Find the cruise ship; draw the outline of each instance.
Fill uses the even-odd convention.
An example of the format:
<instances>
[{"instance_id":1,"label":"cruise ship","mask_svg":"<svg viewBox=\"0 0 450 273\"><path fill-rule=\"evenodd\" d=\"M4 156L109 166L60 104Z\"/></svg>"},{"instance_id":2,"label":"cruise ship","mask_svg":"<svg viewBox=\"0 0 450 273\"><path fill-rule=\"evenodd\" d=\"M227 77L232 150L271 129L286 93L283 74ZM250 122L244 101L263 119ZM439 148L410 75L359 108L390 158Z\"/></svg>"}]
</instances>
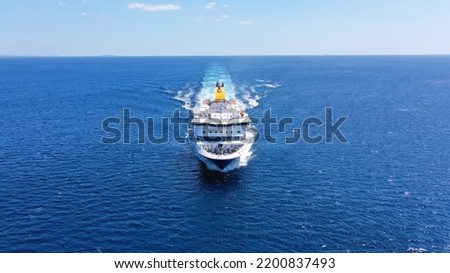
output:
<instances>
[{"instance_id":1,"label":"cruise ship","mask_svg":"<svg viewBox=\"0 0 450 273\"><path fill-rule=\"evenodd\" d=\"M203 101L199 108L194 111L194 116L191 122L194 144L200 159L216 170L225 172L239 167L241 159L244 156L250 151L251 146L254 142L255 132L252 128L251 121L247 113L240 109L236 99L227 100L225 87L223 82L221 83L217 82L215 89L215 99L212 101L208 99Z\"/></svg>"}]
</instances>

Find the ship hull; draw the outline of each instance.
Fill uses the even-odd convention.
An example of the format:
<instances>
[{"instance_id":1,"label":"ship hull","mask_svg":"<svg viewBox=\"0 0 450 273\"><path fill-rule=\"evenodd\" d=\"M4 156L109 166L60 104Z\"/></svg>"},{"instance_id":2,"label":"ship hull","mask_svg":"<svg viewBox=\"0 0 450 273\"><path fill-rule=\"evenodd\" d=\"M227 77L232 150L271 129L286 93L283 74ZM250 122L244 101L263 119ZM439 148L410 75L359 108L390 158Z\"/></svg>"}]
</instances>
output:
<instances>
[{"instance_id":1,"label":"ship hull","mask_svg":"<svg viewBox=\"0 0 450 273\"><path fill-rule=\"evenodd\" d=\"M207 159L217 166L222 172L231 166L233 166L238 165L239 161L239 158L236 158L234 159L219 160L213 159Z\"/></svg>"},{"instance_id":2,"label":"ship hull","mask_svg":"<svg viewBox=\"0 0 450 273\"><path fill-rule=\"evenodd\" d=\"M240 153L237 153L233 156L224 157L220 158L216 156L213 156L207 153L196 144L194 144L195 148L195 151L199 159L204 162L209 169L218 171L223 172L227 172L232 170L238 167L240 162Z\"/></svg>"}]
</instances>

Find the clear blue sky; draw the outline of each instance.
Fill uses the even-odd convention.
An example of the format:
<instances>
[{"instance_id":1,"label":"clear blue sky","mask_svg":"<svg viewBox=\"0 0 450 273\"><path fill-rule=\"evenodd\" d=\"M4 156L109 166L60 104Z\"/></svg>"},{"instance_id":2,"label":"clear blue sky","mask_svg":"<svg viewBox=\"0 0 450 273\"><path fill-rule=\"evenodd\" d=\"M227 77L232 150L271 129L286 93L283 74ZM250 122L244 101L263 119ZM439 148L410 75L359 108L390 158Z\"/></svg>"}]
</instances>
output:
<instances>
[{"instance_id":1,"label":"clear blue sky","mask_svg":"<svg viewBox=\"0 0 450 273\"><path fill-rule=\"evenodd\" d=\"M450 54L450 1L446 0L246 0L203 1L193 0L55 0L1 0L0 5L0 55L57 55L61 56L102 55L278 55L364 54Z\"/></svg>"}]
</instances>

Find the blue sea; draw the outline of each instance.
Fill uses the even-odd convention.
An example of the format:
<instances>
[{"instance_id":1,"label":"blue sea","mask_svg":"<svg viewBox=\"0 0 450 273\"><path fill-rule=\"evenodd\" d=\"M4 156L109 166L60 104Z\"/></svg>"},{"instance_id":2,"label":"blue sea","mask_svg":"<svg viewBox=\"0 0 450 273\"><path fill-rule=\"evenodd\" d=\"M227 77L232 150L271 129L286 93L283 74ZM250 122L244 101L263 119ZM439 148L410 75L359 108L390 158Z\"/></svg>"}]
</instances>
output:
<instances>
[{"instance_id":1,"label":"blue sea","mask_svg":"<svg viewBox=\"0 0 450 273\"><path fill-rule=\"evenodd\" d=\"M0 252L384 252L450 252L450 56L287 56L283 57L144 57L0 58L1 133L0 138ZM197 158L189 142L182 144L188 126L176 131L172 125L163 126L163 119L173 117L177 110L182 118L189 118L198 103L211 96L210 87L218 79L226 82L228 96L236 98L249 115L259 121L269 111L274 119L292 118L282 129L275 123L270 126L270 133L276 142L267 141L264 123L255 122L254 126L260 133L245 162L238 168L226 173L212 171ZM323 140L313 145L302 139L288 145L284 140L295 133L309 117L326 122L326 108L332 108L334 123L341 117L347 117L339 129L348 142L342 142L333 134L332 142ZM139 126L131 123L130 143L126 143L123 129L124 109L129 109L131 117L145 121L145 142L139 143ZM110 125L121 132L120 142L105 145L102 140L113 137L103 127L104 120L111 117L121 118L121 123ZM168 128L169 140L159 144L147 140L147 118L153 118L155 134L158 138ZM310 136L325 136L325 125L311 124Z\"/></svg>"}]
</instances>

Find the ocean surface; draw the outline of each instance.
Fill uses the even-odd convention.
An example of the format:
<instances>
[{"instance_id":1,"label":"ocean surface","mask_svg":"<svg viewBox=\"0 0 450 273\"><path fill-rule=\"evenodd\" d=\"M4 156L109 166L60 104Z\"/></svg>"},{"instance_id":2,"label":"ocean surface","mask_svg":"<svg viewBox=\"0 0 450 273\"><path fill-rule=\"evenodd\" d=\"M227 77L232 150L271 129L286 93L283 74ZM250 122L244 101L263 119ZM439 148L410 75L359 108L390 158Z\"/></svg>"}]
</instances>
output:
<instances>
[{"instance_id":1,"label":"ocean surface","mask_svg":"<svg viewBox=\"0 0 450 273\"><path fill-rule=\"evenodd\" d=\"M336 57L332 56L287 57L129 57L55 58L0 58L1 119L0 124L0 252L450 252L450 56ZM178 112L185 120L202 100L211 97L211 85L218 79L226 82L228 96L236 98L254 120L260 137L238 169L225 173L212 172L196 156L189 141L184 144L187 125L176 131L172 123L162 126L165 120ZM332 107L334 123L341 117L348 117L339 129L348 142L343 144L334 134L330 143L324 140L314 145L302 139L290 144L285 143L310 116L326 122L325 110ZM269 108L274 119L292 118L283 131L278 124L270 125L270 136L276 139L275 144L268 141L264 123L259 122ZM140 132L137 123L131 124L129 144L125 142L124 109L130 112L131 117L145 121L145 131ZM120 133L120 140L113 144L102 143L115 135L103 129L104 119L119 118L120 123L109 125ZM168 140L158 144L147 140L148 118L153 118L155 138L168 131ZM325 125L311 124L309 136L326 136ZM144 143L139 143L139 133L145 136Z\"/></svg>"}]
</instances>

